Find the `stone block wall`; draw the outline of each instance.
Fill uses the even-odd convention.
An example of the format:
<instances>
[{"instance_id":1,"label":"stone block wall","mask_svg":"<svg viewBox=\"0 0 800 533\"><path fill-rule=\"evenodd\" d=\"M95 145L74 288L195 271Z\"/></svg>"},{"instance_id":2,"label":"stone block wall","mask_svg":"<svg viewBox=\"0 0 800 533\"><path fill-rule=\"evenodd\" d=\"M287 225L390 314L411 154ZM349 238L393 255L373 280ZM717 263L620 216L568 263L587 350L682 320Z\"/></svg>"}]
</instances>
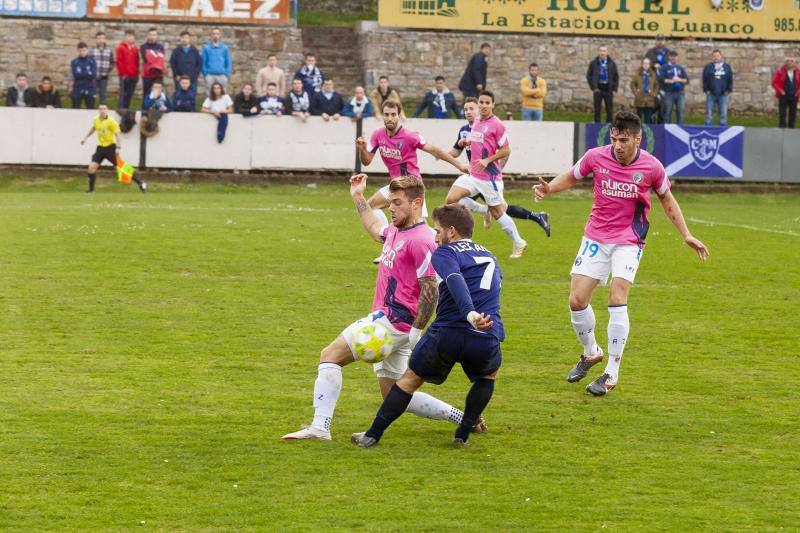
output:
<instances>
[{"instance_id":1,"label":"stone block wall","mask_svg":"<svg viewBox=\"0 0 800 533\"><path fill-rule=\"evenodd\" d=\"M172 49L177 45L180 31L187 29L193 34L193 42L199 48L210 40L211 25L172 23L96 21L68 21L12 17L0 18L0 33L4 39L0 52L0 89L4 89L13 83L16 72L25 70L32 85L46 75L51 76L62 95L66 94L70 75L70 61L77 56L77 43L82 40L93 46L95 33L101 30L105 32L108 45L115 49L123 37L125 29L131 28L136 31L138 44L143 44L148 28L154 27L159 30L160 40L167 48L167 62ZM280 27L242 26L220 26L223 41L230 47L233 65L231 82L237 91L244 82L254 81L257 71L266 64L266 56L271 52L278 54L280 67L292 73L303 63L302 33L299 29ZM115 70L110 77L109 92L115 95L118 91L118 77ZM167 89L172 92L171 82ZM137 88L141 92L141 82Z\"/></svg>"},{"instance_id":2,"label":"stone block wall","mask_svg":"<svg viewBox=\"0 0 800 533\"><path fill-rule=\"evenodd\" d=\"M298 7L301 11L304 9L318 11L329 11L339 13L356 13L377 12L377 0L299 0Z\"/></svg>"},{"instance_id":3,"label":"stone block wall","mask_svg":"<svg viewBox=\"0 0 800 533\"><path fill-rule=\"evenodd\" d=\"M469 58L483 42L491 42L494 48L488 68L488 88L494 91L499 102L507 106L519 106L519 81L527 72L528 63L536 61L540 66L541 75L548 83L547 109L578 111L591 110L592 96L585 77L589 62L596 57L598 45L606 45L620 72L620 89L615 104L632 105L630 81L647 49L653 46L653 41L634 38L609 38L521 34L398 30L381 28L375 22L361 22L358 28L364 62L365 81L371 88L380 75L388 75L392 85L401 91L403 98L419 98L432 86L434 77L439 74L445 76L449 88L460 96L457 86ZM687 106L693 113L705 110L705 97L702 92L702 68L708 63L713 49L720 48L734 70L734 92L730 100L731 111L739 114L756 115L773 113L777 106L770 84L776 67L783 63L785 56L798 54L798 43L727 41L695 41L684 40L668 42L668 46L681 52L679 61L687 68L690 80L687 92Z\"/></svg>"}]
</instances>

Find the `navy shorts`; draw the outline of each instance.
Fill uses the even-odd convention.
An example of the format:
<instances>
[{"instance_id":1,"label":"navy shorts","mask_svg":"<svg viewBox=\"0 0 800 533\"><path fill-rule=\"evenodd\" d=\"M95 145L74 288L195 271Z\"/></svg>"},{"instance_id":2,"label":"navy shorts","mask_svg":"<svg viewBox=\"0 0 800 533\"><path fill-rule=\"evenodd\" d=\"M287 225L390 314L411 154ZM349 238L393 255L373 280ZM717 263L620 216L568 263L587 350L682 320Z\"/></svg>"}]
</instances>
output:
<instances>
[{"instance_id":1,"label":"navy shorts","mask_svg":"<svg viewBox=\"0 0 800 533\"><path fill-rule=\"evenodd\" d=\"M493 335L476 333L463 328L438 327L428 329L413 350L409 362L409 368L426 382L440 385L446 380L455 363L460 363L464 372L471 382L493 373L500 368L502 361L500 342Z\"/></svg>"}]
</instances>

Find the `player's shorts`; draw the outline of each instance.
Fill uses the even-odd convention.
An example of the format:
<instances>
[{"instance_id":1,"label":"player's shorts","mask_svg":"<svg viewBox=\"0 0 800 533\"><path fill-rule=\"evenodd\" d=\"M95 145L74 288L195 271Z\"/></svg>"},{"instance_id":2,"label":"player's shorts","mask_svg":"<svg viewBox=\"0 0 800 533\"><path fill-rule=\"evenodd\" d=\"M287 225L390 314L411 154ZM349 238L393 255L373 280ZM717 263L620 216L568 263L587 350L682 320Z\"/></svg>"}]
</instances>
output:
<instances>
[{"instance_id":1,"label":"player's shorts","mask_svg":"<svg viewBox=\"0 0 800 533\"><path fill-rule=\"evenodd\" d=\"M577 256L572 267L571 274L584 275L599 280L601 284L608 284L609 276L622 278L633 284L638 269L643 251L643 247L639 245L619 244L605 244L596 242L584 236Z\"/></svg>"},{"instance_id":2,"label":"player's shorts","mask_svg":"<svg viewBox=\"0 0 800 533\"><path fill-rule=\"evenodd\" d=\"M383 187L378 191L382 197L388 201L390 193L389 185ZM427 209L425 198L423 198L422 213L423 218L428 218L429 215Z\"/></svg>"},{"instance_id":3,"label":"player's shorts","mask_svg":"<svg viewBox=\"0 0 800 533\"><path fill-rule=\"evenodd\" d=\"M108 146L97 146L96 152L92 155L91 161L100 165L102 164L103 160L109 161L112 165L116 166L116 143Z\"/></svg>"},{"instance_id":4,"label":"player's shorts","mask_svg":"<svg viewBox=\"0 0 800 533\"><path fill-rule=\"evenodd\" d=\"M382 361L373 364L373 370L378 377L399 380L405 372L408 366L408 359L411 352L408 340L408 333L403 333L396 329L382 312L376 312L356 321L347 327L341 334L351 351L354 360L359 360L353 343L355 333L365 326L377 321L389 330L392 336L392 353Z\"/></svg>"},{"instance_id":5,"label":"player's shorts","mask_svg":"<svg viewBox=\"0 0 800 533\"><path fill-rule=\"evenodd\" d=\"M502 180L492 181L487 181L478 179L470 175L465 174L458 177L452 185L468 190L471 196L482 195L485 201L488 206L495 206L505 204L503 193L504 187Z\"/></svg>"},{"instance_id":6,"label":"player's shorts","mask_svg":"<svg viewBox=\"0 0 800 533\"><path fill-rule=\"evenodd\" d=\"M465 328L433 327L427 330L414 348L409 363L409 368L427 383L440 384L446 380L455 363L460 363L464 372L471 381L490 375L500 368L502 361L502 355L498 339L492 335L473 332Z\"/></svg>"}]
</instances>

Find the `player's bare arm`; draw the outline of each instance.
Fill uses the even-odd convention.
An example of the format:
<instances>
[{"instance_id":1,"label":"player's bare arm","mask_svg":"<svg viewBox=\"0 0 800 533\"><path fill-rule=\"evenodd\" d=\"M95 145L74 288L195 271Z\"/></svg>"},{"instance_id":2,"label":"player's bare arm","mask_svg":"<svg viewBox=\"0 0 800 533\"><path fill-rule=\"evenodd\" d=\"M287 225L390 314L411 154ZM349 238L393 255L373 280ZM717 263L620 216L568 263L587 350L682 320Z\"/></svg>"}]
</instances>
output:
<instances>
[{"instance_id":1,"label":"player's bare arm","mask_svg":"<svg viewBox=\"0 0 800 533\"><path fill-rule=\"evenodd\" d=\"M118 154L121 150L122 145L121 144L121 134L119 133L115 133L114 135L116 146L116 151Z\"/></svg>"},{"instance_id":2,"label":"player's bare arm","mask_svg":"<svg viewBox=\"0 0 800 533\"><path fill-rule=\"evenodd\" d=\"M532 187L535 197L536 202L543 200L546 196L569 189L575 185L578 180L573 177L569 171L558 175L549 182L545 181L542 177L539 177L539 183Z\"/></svg>"},{"instance_id":3,"label":"player's bare arm","mask_svg":"<svg viewBox=\"0 0 800 533\"><path fill-rule=\"evenodd\" d=\"M366 140L362 137L357 137L356 144L359 155L360 160L363 165L367 165L371 164L375 154L368 151L367 149Z\"/></svg>"},{"instance_id":4,"label":"player's bare arm","mask_svg":"<svg viewBox=\"0 0 800 533\"><path fill-rule=\"evenodd\" d=\"M350 193L363 226L371 237L377 242L383 242L383 238L380 233L383 228L381 222L372 212L372 210L364 196L367 178L367 174L358 174L350 177Z\"/></svg>"},{"instance_id":5,"label":"player's bare arm","mask_svg":"<svg viewBox=\"0 0 800 533\"><path fill-rule=\"evenodd\" d=\"M509 158L511 151L508 142L506 145L499 149L496 153L489 157L481 159L477 162L475 164L478 171L482 171L495 161Z\"/></svg>"},{"instance_id":6,"label":"player's bare arm","mask_svg":"<svg viewBox=\"0 0 800 533\"><path fill-rule=\"evenodd\" d=\"M87 134L85 136L81 141L81 145L85 144L85 141L89 139L95 131L95 129L93 125L89 130Z\"/></svg>"},{"instance_id":7,"label":"player's bare arm","mask_svg":"<svg viewBox=\"0 0 800 533\"><path fill-rule=\"evenodd\" d=\"M436 308L439 295L438 284L435 277L431 276L425 276L418 279L420 290L417 314L412 327L420 330L425 328L433 314Z\"/></svg>"},{"instance_id":8,"label":"player's bare arm","mask_svg":"<svg viewBox=\"0 0 800 533\"><path fill-rule=\"evenodd\" d=\"M686 223L681 209L677 201L669 189L664 195L659 197L664 212L682 236L686 244L696 251L699 258L704 261L710 256L709 252L706 246L699 240L692 235Z\"/></svg>"},{"instance_id":9,"label":"player's bare arm","mask_svg":"<svg viewBox=\"0 0 800 533\"><path fill-rule=\"evenodd\" d=\"M449 152L450 156L454 158L456 158L460 156L463 150L452 148Z\"/></svg>"},{"instance_id":10,"label":"player's bare arm","mask_svg":"<svg viewBox=\"0 0 800 533\"><path fill-rule=\"evenodd\" d=\"M465 174L469 174L469 167L455 159L451 154L436 146L427 143L426 146L421 149L439 159L444 160L456 168L461 172Z\"/></svg>"}]
</instances>

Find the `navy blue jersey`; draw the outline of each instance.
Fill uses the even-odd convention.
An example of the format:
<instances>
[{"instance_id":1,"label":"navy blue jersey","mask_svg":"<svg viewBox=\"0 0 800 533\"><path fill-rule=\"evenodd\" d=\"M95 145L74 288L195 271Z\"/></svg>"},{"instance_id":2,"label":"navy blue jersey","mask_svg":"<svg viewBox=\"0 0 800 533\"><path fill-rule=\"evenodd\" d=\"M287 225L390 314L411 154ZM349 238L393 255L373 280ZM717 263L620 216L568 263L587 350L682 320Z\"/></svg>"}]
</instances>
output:
<instances>
[{"instance_id":1,"label":"navy blue jersey","mask_svg":"<svg viewBox=\"0 0 800 533\"><path fill-rule=\"evenodd\" d=\"M464 140L468 140L471 129L470 124L466 124L460 128L456 142L454 144L453 148L459 151L466 151L467 159L469 161L471 161L471 151L469 143L466 148L459 146L459 141Z\"/></svg>"},{"instance_id":2,"label":"navy blue jersey","mask_svg":"<svg viewBox=\"0 0 800 533\"><path fill-rule=\"evenodd\" d=\"M432 256L431 262L440 280L439 289L439 298L436 318L431 327L441 326L465 328L477 332L465 318L473 310L490 316L494 323L493 328L487 332L502 341L505 335L500 313L500 292L502 280L502 273L494 255L484 247L469 240L460 240L438 247Z\"/></svg>"}]
</instances>

